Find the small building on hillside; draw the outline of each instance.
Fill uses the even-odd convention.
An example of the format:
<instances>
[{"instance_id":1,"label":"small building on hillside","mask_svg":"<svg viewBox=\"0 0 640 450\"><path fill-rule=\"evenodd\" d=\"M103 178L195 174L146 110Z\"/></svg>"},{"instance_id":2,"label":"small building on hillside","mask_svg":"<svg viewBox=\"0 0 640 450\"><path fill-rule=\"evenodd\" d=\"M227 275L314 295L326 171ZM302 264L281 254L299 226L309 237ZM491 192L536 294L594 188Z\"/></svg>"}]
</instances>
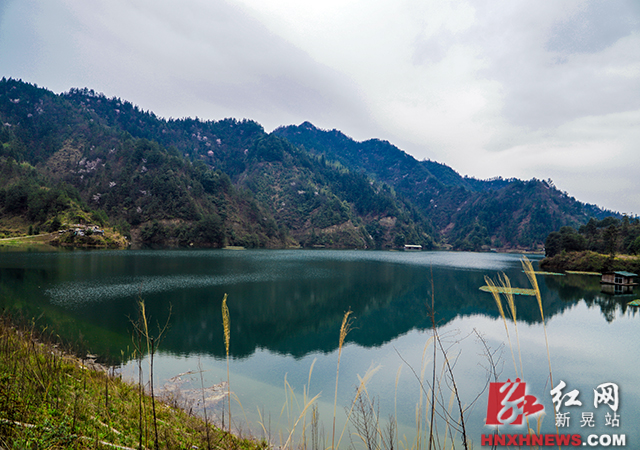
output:
<instances>
[{"instance_id":1,"label":"small building on hillside","mask_svg":"<svg viewBox=\"0 0 640 450\"><path fill-rule=\"evenodd\" d=\"M616 295L633 293L633 287L639 285L635 281L637 274L625 271L617 271L615 272L607 272L602 274L601 283L601 290L602 292Z\"/></svg>"}]
</instances>

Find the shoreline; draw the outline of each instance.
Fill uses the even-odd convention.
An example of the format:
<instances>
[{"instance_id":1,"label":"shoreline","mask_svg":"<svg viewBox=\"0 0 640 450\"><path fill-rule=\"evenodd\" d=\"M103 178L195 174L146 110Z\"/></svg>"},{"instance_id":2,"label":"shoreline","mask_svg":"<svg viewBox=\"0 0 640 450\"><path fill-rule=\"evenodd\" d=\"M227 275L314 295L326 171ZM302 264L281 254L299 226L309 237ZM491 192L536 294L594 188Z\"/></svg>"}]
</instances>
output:
<instances>
[{"instance_id":1,"label":"shoreline","mask_svg":"<svg viewBox=\"0 0 640 450\"><path fill-rule=\"evenodd\" d=\"M370 248L322 247L324 248L295 246L273 247L249 247L230 245L219 247L197 246L177 246L171 245L152 247L140 247L129 242L121 245L97 244L74 242L68 243L59 241L61 234L57 233L41 234L0 238L0 249L5 248L23 249L32 248L45 248L52 250L64 248L69 249L90 249L123 250L131 249L138 250L143 248L169 250L174 249L207 249L242 250L254 249L267 250L373 250L400 252L407 251L402 248ZM475 253L517 254L544 255L544 251L537 249L511 248L499 248L485 249L477 251L453 250L447 246L443 246L417 252L445 252L462 253L466 252Z\"/></svg>"},{"instance_id":2,"label":"shoreline","mask_svg":"<svg viewBox=\"0 0 640 450\"><path fill-rule=\"evenodd\" d=\"M125 449L146 448L206 448L215 443L246 450L268 449L266 442L239 437L222 430L208 421L181 408L177 398L153 396L137 383L124 380L114 369L96 362L97 356L81 357L62 348L53 338L53 334L47 335L31 326L18 324L5 314L0 317L0 389L3 393L0 403L0 443L4 448L43 447L91 449L101 447Z\"/></svg>"},{"instance_id":3,"label":"shoreline","mask_svg":"<svg viewBox=\"0 0 640 450\"><path fill-rule=\"evenodd\" d=\"M566 252L550 257L546 257L540 261L539 267L544 270L558 272L575 271L599 273L617 271L626 271L636 273L640 273L640 257L632 255L607 255L601 254L591 251L581 251L579 252Z\"/></svg>"}]
</instances>

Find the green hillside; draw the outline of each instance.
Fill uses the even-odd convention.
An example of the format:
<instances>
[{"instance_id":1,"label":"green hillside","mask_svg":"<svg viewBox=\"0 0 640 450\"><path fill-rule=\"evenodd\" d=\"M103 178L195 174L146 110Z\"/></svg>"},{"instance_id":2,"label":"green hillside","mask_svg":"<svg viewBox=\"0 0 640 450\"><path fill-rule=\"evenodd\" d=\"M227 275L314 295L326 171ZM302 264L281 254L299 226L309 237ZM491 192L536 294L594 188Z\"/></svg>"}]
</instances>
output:
<instances>
[{"instance_id":1,"label":"green hillside","mask_svg":"<svg viewBox=\"0 0 640 450\"><path fill-rule=\"evenodd\" d=\"M432 222L436 232L435 236L441 242L462 250L478 250L492 247L530 249L541 249L547 234L563 226L578 226L587 222L591 217L602 218L613 213L591 205L584 204L556 189L551 181L507 179L499 177L485 181L461 176L448 166L432 161L419 161L386 141L374 139L358 143L337 130L321 130L306 122L298 126L281 127L273 132L315 154L339 161L342 165L388 185Z\"/></svg>"},{"instance_id":2,"label":"green hillside","mask_svg":"<svg viewBox=\"0 0 640 450\"><path fill-rule=\"evenodd\" d=\"M395 247L407 242L433 247L431 224L409 204L399 199L389 187L331 161L311 154L274 135L268 135L258 123L245 120L202 121L198 119L164 120L121 99L109 98L86 89L75 89L60 95L20 81L3 79L0 83L0 138L2 142L0 168L9 172L18 166L30 171L35 181L26 186L21 176L6 176L0 180L0 202L3 223L20 222L24 225L10 232L20 234L27 225L44 230L51 223L66 227L66 205L45 211L35 206L37 196L32 192L60 189L74 193L80 209L89 216L82 223L101 217L103 224L116 228L131 239L133 245L220 247L228 245L254 247L320 246L338 248ZM22 193L19 207L14 200L16 190Z\"/></svg>"}]
</instances>

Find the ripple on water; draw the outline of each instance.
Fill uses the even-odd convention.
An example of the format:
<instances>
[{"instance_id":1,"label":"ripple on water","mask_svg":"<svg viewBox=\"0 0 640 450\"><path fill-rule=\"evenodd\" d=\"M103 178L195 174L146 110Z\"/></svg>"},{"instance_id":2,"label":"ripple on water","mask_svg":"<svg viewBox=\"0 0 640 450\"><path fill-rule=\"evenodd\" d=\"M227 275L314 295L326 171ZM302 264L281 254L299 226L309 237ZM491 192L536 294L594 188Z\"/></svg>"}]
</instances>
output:
<instances>
[{"instance_id":1,"label":"ripple on water","mask_svg":"<svg viewBox=\"0 0 640 450\"><path fill-rule=\"evenodd\" d=\"M75 282L67 282L47 290L46 294L50 296L52 303L62 306L76 306L118 298L129 297L133 295L145 295L168 291L185 289L266 281L274 278L271 274L262 274L250 273L248 274L222 275L205 276L201 275L187 275L140 277L125 279L120 278L108 280Z\"/></svg>"}]
</instances>

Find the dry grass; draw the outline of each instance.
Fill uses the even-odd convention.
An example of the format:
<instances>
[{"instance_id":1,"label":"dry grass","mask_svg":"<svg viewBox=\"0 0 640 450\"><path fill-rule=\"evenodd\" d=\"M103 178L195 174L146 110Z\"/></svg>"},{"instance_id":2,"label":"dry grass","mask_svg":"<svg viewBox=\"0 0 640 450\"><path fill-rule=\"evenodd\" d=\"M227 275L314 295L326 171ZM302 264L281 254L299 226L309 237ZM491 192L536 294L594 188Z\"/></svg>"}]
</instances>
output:
<instances>
[{"instance_id":1,"label":"dry grass","mask_svg":"<svg viewBox=\"0 0 640 450\"><path fill-rule=\"evenodd\" d=\"M206 448L206 426L202 419L164 402L158 402L155 419L150 407L151 397L146 395L140 400L138 386L123 381L113 371L94 365L90 359L74 357L60 350L53 336L36 332L33 326L16 327L14 318L5 315L0 318L0 448L22 448L73 449L118 448L125 449L157 447L171 449ZM226 448L251 449L265 448L265 444L236 438L217 428L211 428L212 442L229 442ZM158 431L158 440L150 434L155 420Z\"/></svg>"},{"instance_id":2,"label":"dry grass","mask_svg":"<svg viewBox=\"0 0 640 450\"><path fill-rule=\"evenodd\" d=\"M227 366L227 384L228 394L227 398L228 410L228 431L231 432L231 397L230 384L229 361L230 330L230 321L229 310L227 304L227 294L225 294L223 299L222 306L222 313L224 333L224 339L226 352Z\"/></svg>"},{"instance_id":3,"label":"dry grass","mask_svg":"<svg viewBox=\"0 0 640 450\"><path fill-rule=\"evenodd\" d=\"M513 294L511 292L511 284L509 279L504 273L498 277L497 283L487 277L484 278L488 286L492 287L505 288L503 289L492 289L491 292L495 300L504 324L513 361L516 377L524 378L520 342L518 337L517 312ZM551 362L549 346L541 295L535 272L531 262L524 255L521 261L523 269L530 283L535 295L540 311L544 334L549 368L549 382L552 387L553 385ZM508 323L512 321L516 336L516 343L520 368L519 372L512 344L510 337ZM540 431L542 417L538 416L536 430L532 430L527 418L527 426L529 433L538 432ZM510 320L507 319L507 315L501 301L499 292L503 292L507 302L508 308L507 312L510 314Z\"/></svg>"},{"instance_id":4,"label":"dry grass","mask_svg":"<svg viewBox=\"0 0 640 450\"><path fill-rule=\"evenodd\" d=\"M352 323L352 319L350 316L352 313L351 309L344 314L341 326L339 336L338 359L336 373L336 377L335 392L334 401L333 422L332 435L331 448L334 449L335 439L335 425L337 408L338 386L340 363L341 354L345 339L347 335L351 329Z\"/></svg>"}]
</instances>

